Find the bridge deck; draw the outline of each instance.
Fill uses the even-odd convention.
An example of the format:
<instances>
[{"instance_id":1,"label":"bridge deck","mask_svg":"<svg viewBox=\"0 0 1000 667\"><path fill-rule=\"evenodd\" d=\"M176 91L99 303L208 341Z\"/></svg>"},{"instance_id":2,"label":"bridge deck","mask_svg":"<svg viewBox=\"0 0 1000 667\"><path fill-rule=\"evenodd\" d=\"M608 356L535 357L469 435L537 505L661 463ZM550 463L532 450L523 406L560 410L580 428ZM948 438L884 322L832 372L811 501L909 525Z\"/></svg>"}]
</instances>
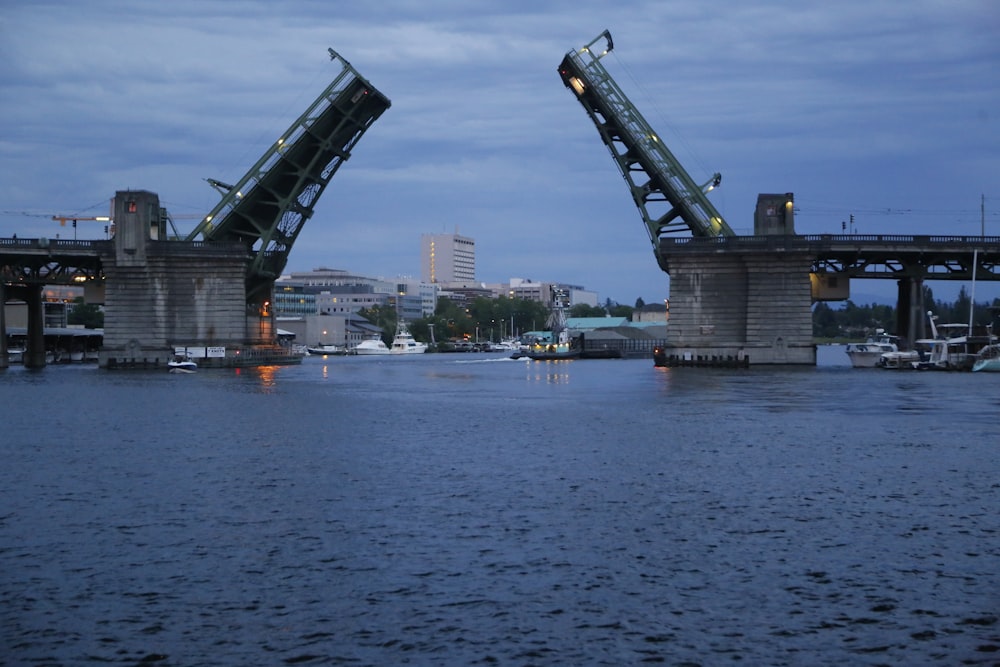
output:
<instances>
[{"instance_id":1,"label":"bridge deck","mask_svg":"<svg viewBox=\"0 0 1000 667\"><path fill-rule=\"evenodd\" d=\"M973 276L973 257L976 256L975 280L1000 281L1000 237L909 235L781 235L775 236L747 236L700 238L660 238L660 255L666 259L668 274L670 256L698 254L745 254L794 253L810 255L813 273L835 273L855 278L882 279L919 278L929 280L971 280Z\"/></svg>"}]
</instances>

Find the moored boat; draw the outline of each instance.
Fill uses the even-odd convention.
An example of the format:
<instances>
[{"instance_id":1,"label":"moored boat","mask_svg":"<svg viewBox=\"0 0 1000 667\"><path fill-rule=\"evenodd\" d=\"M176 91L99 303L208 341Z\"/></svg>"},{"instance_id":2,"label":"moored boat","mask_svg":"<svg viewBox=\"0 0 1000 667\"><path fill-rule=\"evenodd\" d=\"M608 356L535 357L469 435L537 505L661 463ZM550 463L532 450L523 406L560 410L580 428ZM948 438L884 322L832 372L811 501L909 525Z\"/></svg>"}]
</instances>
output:
<instances>
[{"instance_id":1,"label":"moored boat","mask_svg":"<svg viewBox=\"0 0 1000 667\"><path fill-rule=\"evenodd\" d=\"M405 322L400 321L390 349L389 353L394 355L403 354L418 354L426 352L427 348L427 344L415 340L408 330Z\"/></svg>"},{"instance_id":2,"label":"moored boat","mask_svg":"<svg viewBox=\"0 0 1000 667\"><path fill-rule=\"evenodd\" d=\"M363 356L390 355L390 350L381 339L378 335L374 335L373 337L360 343L352 349L353 354Z\"/></svg>"},{"instance_id":3,"label":"moored boat","mask_svg":"<svg viewBox=\"0 0 1000 667\"><path fill-rule=\"evenodd\" d=\"M884 330L878 329L874 337L870 337L863 343L851 343L846 346L846 352L854 368L873 368L878 365L883 354L898 352L898 337L887 334Z\"/></svg>"},{"instance_id":4,"label":"moored boat","mask_svg":"<svg viewBox=\"0 0 1000 667\"><path fill-rule=\"evenodd\" d=\"M983 348L977 355L972 367L972 372L1000 372L1000 344L992 344Z\"/></svg>"},{"instance_id":5,"label":"moored boat","mask_svg":"<svg viewBox=\"0 0 1000 667\"><path fill-rule=\"evenodd\" d=\"M346 348L340 346L329 344L318 344L320 345L306 347L306 351L311 355L325 356L328 355L342 355L346 354Z\"/></svg>"}]
</instances>

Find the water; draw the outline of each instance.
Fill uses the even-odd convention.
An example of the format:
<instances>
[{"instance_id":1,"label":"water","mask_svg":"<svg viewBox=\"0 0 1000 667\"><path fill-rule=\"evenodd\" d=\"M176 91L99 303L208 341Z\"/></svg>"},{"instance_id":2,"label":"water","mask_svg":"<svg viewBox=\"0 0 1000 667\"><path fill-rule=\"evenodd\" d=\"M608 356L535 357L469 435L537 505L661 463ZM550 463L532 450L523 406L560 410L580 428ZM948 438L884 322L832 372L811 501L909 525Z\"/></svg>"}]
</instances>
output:
<instances>
[{"instance_id":1,"label":"water","mask_svg":"<svg viewBox=\"0 0 1000 667\"><path fill-rule=\"evenodd\" d=\"M821 348L819 368L734 370L656 369L645 359L526 363L484 355L426 355L410 358L310 358L298 367L172 375L165 372L110 372L82 367L0 371L0 663L14 665L146 664L557 665L917 665L1000 664L1000 458L997 454L1000 374L903 373L849 369L842 348Z\"/></svg>"}]
</instances>

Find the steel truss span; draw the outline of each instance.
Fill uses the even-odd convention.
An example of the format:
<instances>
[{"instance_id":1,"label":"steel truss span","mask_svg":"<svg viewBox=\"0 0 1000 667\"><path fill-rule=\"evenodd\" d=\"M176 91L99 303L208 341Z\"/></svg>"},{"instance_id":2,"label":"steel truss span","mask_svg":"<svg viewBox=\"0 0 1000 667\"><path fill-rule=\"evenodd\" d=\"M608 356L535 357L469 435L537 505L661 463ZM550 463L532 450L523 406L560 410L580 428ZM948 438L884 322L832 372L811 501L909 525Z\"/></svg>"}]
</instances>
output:
<instances>
[{"instance_id":1,"label":"steel truss span","mask_svg":"<svg viewBox=\"0 0 1000 667\"><path fill-rule=\"evenodd\" d=\"M696 183L601 64L601 59L613 49L612 35L607 30L584 47L566 54L558 69L564 85L573 92L593 122L627 183L634 201L640 212L657 255L659 248L656 241L665 235L689 232L697 237L731 236L735 234L706 195L721 183L721 174L713 174L702 186ZM606 42L603 50L595 50L594 45L602 41Z\"/></svg>"},{"instance_id":2,"label":"steel truss span","mask_svg":"<svg viewBox=\"0 0 1000 667\"><path fill-rule=\"evenodd\" d=\"M188 235L187 240L238 241L249 247L253 257L247 279L247 303L253 303L267 297L274 282L286 265L289 253L305 221L309 219L320 196L366 130L391 106L391 101L359 74L346 60L330 48L330 58L341 64L341 71L300 117L274 142L251 169L233 186L214 180L208 181L223 193L222 199L196 228Z\"/></svg>"}]
</instances>

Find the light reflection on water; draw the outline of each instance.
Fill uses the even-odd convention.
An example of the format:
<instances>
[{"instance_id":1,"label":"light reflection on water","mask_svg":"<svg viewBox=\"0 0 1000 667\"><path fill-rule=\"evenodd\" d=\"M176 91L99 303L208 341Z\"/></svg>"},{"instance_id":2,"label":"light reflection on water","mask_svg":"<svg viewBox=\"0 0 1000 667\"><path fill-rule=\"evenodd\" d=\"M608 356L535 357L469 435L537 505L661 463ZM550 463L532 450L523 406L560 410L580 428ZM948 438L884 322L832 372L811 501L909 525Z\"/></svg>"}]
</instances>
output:
<instances>
[{"instance_id":1,"label":"light reflection on water","mask_svg":"<svg viewBox=\"0 0 1000 667\"><path fill-rule=\"evenodd\" d=\"M741 370L653 369L648 361L523 362L482 355L433 355L407 360L308 359L299 367L209 371L188 375L52 367L36 374L13 368L0 374L3 437L0 441L0 635L14 663L307 664L631 664L645 661L672 664L994 664L999 645L1000 472L995 451L1000 376L852 370L834 349L820 349L821 367Z\"/></svg>"}]
</instances>

